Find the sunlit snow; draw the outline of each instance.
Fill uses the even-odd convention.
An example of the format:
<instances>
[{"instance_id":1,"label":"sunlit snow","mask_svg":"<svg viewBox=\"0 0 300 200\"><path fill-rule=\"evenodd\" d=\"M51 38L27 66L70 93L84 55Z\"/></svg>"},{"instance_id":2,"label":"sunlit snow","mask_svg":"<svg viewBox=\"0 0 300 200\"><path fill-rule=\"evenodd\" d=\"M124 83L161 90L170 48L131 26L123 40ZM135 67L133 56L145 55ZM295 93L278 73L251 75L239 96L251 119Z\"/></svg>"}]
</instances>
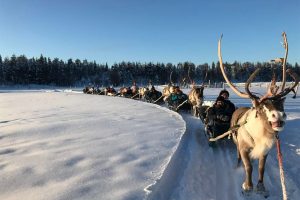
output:
<instances>
[{"instance_id":1,"label":"sunlit snow","mask_svg":"<svg viewBox=\"0 0 300 200\"><path fill-rule=\"evenodd\" d=\"M164 107L135 100L97 95L87 95L71 89L48 89L44 90L0 90L0 199L11 200L34 200L113 199L136 199L167 200L220 199L224 200L243 199L240 189L244 175L243 166L236 168L236 152L234 146L221 143L218 147L212 148L208 146L203 133L203 126L199 120L188 113L176 113ZM288 195L290 199L297 199L300 195L300 136L299 132L300 114L300 98L294 99L287 95L285 109L288 117L285 129L280 135ZM281 199L281 189L276 151L275 146L271 151L266 164L265 183L266 188L270 190L270 199ZM230 99L238 106L250 106L250 100L240 98L230 92ZM204 93L206 100L214 100L221 89L205 88ZM255 185L257 179L257 162L254 161L253 181ZM263 92L266 88L257 88ZM189 89L183 90L188 94Z\"/></svg>"}]
</instances>

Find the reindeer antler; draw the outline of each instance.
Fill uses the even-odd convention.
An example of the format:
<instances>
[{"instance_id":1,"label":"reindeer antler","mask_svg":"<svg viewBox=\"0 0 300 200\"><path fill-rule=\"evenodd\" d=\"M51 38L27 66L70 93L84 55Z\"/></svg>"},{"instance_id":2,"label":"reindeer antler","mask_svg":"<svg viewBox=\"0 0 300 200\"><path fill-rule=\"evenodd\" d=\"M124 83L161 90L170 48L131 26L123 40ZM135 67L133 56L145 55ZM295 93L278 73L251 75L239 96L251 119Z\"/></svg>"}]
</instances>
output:
<instances>
[{"instance_id":1,"label":"reindeer antler","mask_svg":"<svg viewBox=\"0 0 300 200\"><path fill-rule=\"evenodd\" d=\"M245 85L245 90L248 95L252 101L253 104L256 108L259 104L259 97L250 92L249 87L251 83L260 70L260 68L257 68L251 75L248 79Z\"/></svg>"},{"instance_id":2,"label":"reindeer antler","mask_svg":"<svg viewBox=\"0 0 300 200\"><path fill-rule=\"evenodd\" d=\"M272 97L276 95L279 88L276 84L276 75L274 71L273 70L273 74L271 82L268 88L267 92L264 96L260 98L259 102L262 102L270 97Z\"/></svg>"},{"instance_id":3,"label":"reindeer antler","mask_svg":"<svg viewBox=\"0 0 300 200\"><path fill-rule=\"evenodd\" d=\"M169 76L170 80L170 82L173 86L174 84L172 80L173 69L170 74L170 78Z\"/></svg>"},{"instance_id":4,"label":"reindeer antler","mask_svg":"<svg viewBox=\"0 0 300 200\"><path fill-rule=\"evenodd\" d=\"M193 82L190 76L190 68L191 68L189 64L188 73L188 77L191 85Z\"/></svg>"},{"instance_id":5,"label":"reindeer antler","mask_svg":"<svg viewBox=\"0 0 300 200\"><path fill-rule=\"evenodd\" d=\"M271 100L281 98L285 96L293 90L299 83L299 76L294 72L290 69L286 70L286 72L293 78L295 82L294 83L291 87L287 88L286 88L278 94L272 97L269 98L267 98Z\"/></svg>"},{"instance_id":6,"label":"reindeer antler","mask_svg":"<svg viewBox=\"0 0 300 200\"><path fill-rule=\"evenodd\" d=\"M240 91L235 87L237 86L234 86L228 78L225 72L225 71L222 60L221 47L221 42L223 35L224 34L222 34L220 39L218 43L218 55L220 64L220 68L224 78L227 83L234 92L239 96L243 98L250 98L250 96Z\"/></svg>"},{"instance_id":7,"label":"reindeer antler","mask_svg":"<svg viewBox=\"0 0 300 200\"><path fill-rule=\"evenodd\" d=\"M285 56L283 60L282 69L283 70L282 81L281 91L284 91L286 80L286 65L288 53L288 44L286 34L284 31L282 34L284 42L283 46L285 49Z\"/></svg>"},{"instance_id":8,"label":"reindeer antler","mask_svg":"<svg viewBox=\"0 0 300 200\"><path fill-rule=\"evenodd\" d=\"M269 87L269 90L272 95L276 95L278 91L279 88L276 84L276 75L274 71L273 72L272 80Z\"/></svg>"},{"instance_id":9,"label":"reindeer antler","mask_svg":"<svg viewBox=\"0 0 300 200\"><path fill-rule=\"evenodd\" d=\"M206 70L206 73L204 79L202 83L202 86L200 86L204 88L205 82L207 78L208 74L208 70Z\"/></svg>"},{"instance_id":10,"label":"reindeer antler","mask_svg":"<svg viewBox=\"0 0 300 200\"><path fill-rule=\"evenodd\" d=\"M283 74L281 89L281 91L279 94L275 94L278 92L279 88L276 84L276 79L274 75L273 78L269 88L267 92L264 96L260 98L250 92L249 88L250 84L253 80L259 71L259 69L257 69L252 73L247 82L245 86L246 94L238 90L236 86L233 85L226 75L222 60L221 49L221 42L223 35L221 35L221 37L218 43L218 54L220 65L221 71L225 80L232 90L239 96L243 98L248 98L252 99L253 102L254 100L254 105L256 105L267 99L271 100L281 98L285 96L290 92L297 86L299 82L299 78L297 74L295 73L290 69L286 70L286 63L288 52L288 45L287 41L286 34L284 31L282 35L283 36L284 42L285 54L285 58L281 58L273 60L275 62L282 62ZM286 73L290 73L288 74L293 78L295 82L293 86L285 89L286 77Z\"/></svg>"}]
</instances>

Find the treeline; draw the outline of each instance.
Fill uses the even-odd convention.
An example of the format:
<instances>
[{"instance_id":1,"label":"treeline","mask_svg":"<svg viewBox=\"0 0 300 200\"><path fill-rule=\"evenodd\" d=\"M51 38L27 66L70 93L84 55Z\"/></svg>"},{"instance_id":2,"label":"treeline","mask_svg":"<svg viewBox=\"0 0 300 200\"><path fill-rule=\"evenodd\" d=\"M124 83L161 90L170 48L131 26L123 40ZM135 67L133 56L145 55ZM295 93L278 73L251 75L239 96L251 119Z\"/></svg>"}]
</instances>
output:
<instances>
[{"instance_id":1,"label":"treeline","mask_svg":"<svg viewBox=\"0 0 300 200\"><path fill-rule=\"evenodd\" d=\"M219 66L219 62L210 64L206 63L198 65L190 62L179 63L175 65L171 63L154 63L126 62L116 63L111 66L104 64L99 64L85 60L82 61L78 59L74 60L70 59L66 61L57 58L51 59L42 55L38 58L27 58L26 55L6 57L3 60L0 54L0 84L5 85L10 85L19 84L23 85L32 84L37 84L63 86L83 86L89 84L104 86L112 85L116 86L121 85L127 85L135 81L139 84L146 85L150 79L153 84L163 84L171 82L180 84L184 81L189 84L192 80L198 83L206 82L215 83L224 81ZM272 65L267 62L260 63L260 62L253 63L249 62L242 63L238 62L233 63L224 63L229 77L232 81L239 82L243 82L247 80L250 75L257 67L261 67L261 71L255 80L258 81L270 81L272 76L273 70L278 76L279 81L282 73L280 65ZM300 74L300 68L297 62L295 65L288 64L286 68L292 68L296 73Z\"/></svg>"}]
</instances>

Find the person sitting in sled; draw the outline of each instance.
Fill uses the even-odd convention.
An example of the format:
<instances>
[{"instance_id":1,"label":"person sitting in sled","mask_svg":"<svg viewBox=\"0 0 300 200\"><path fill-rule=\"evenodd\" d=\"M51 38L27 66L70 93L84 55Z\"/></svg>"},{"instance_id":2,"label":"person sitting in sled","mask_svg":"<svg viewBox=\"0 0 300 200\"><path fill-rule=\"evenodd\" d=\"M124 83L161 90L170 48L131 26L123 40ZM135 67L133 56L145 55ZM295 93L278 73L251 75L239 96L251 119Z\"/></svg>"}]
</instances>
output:
<instances>
[{"instance_id":1,"label":"person sitting in sled","mask_svg":"<svg viewBox=\"0 0 300 200\"><path fill-rule=\"evenodd\" d=\"M166 100L169 107L175 109L177 109L178 106L186 100L187 100L187 95L182 92L179 87L180 86L175 86L174 89L174 91L168 96ZM182 106L181 108L183 108Z\"/></svg>"},{"instance_id":2,"label":"person sitting in sled","mask_svg":"<svg viewBox=\"0 0 300 200\"><path fill-rule=\"evenodd\" d=\"M235 110L236 109L234 104L229 100L229 92L225 89L223 90L221 90L219 94L219 96L225 97L224 98L224 103L226 107L227 112L231 114L232 115Z\"/></svg>"},{"instance_id":3,"label":"person sitting in sled","mask_svg":"<svg viewBox=\"0 0 300 200\"><path fill-rule=\"evenodd\" d=\"M148 102L153 103L162 96L162 93L156 90L154 86L152 86L151 89L146 91L145 94L145 100ZM161 103L162 99L161 97L161 101L158 103Z\"/></svg>"},{"instance_id":4,"label":"person sitting in sled","mask_svg":"<svg viewBox=\"0 0 300 200\"><path fill-rule=\"evenodd\" d=\"M225 98L223 96L219 96L216 100L213 106L209 109L208 108L206 122L210 137L216 137L226 132L230 127L230 122L232 115L232 113L227 107Z\"/></svg>"},{"instance_id":5,"label":"person sitting in sled","mask_svg":"<svg viewBox=\"0 0 300 200\"><path fill-rule=\"evenodd\" d=\"M176 102L178 103L182 98L183 93L178 86L175 86L173 92L170 94L169 99L170 101L174 103Z\"/></svg>"}]
</instances>

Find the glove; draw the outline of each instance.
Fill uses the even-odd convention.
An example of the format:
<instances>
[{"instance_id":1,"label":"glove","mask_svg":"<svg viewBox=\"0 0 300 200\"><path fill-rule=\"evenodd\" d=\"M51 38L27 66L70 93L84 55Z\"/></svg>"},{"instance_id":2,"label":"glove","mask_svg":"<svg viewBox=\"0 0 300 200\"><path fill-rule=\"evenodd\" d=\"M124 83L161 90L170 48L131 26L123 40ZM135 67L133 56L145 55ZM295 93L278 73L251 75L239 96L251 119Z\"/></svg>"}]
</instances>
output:
<instances>
[{"instance_id":1,"label":"glove","mask_svg":"<svg viewBox=\"0 0 300 200\"><path fill-rule=\"evenodd\" d=\"M222 116L221 120L225 122L228 122L230 118L228 117L230 116Z\"/></svg>"},{"instance_id":2,"label":"glove","mask_svg":"<svg viewBox=\"0 0 300 200\"><path fill-rule=\"evenodd\" d=\"M227 120L228 122L230 118L228 117L230 116L223 115L218 115L217 118L218 119L221 121L227 122Z\"/></svg>"}]
</instances>

